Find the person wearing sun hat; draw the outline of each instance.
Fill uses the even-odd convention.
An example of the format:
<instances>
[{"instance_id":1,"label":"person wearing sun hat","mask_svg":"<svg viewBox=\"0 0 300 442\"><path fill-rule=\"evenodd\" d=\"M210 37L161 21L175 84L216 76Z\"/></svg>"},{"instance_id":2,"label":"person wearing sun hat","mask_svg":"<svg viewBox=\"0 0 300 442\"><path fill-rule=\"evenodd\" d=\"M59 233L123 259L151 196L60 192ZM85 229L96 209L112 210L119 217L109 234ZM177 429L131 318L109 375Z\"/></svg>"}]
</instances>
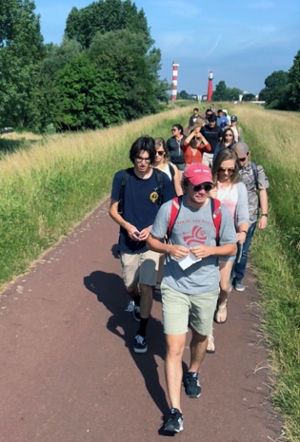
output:
<instances>
[{"instance_id":1,"label":"person wearing sun hat","mask_svg":"<svg viewBox=\"0 0 300 442\"><path fill-rule=\"evenodd\" d=\"M237 124L238 119L237 116L233 115L230 120L231 120L231 126L230 126L234 134L234 139L236 143L240 141L241 142L245 141L244 140L243 132L242 128L238 125Z\"/></svg>"},{"instance_id":2,"label":"person wearing sun hat","mask_svg":"<svg viewBox=\"0 0 300 442\"><path fill-rule=\"evenodd\" d=\"M212 188L213 182L210 168L201 163L193 163L185 169L183 176L183 184L184 194L181 201L172 200L162 205L156 217L147 241L147 246L150 250L166 254L163 278L161 286L163 319L167 348L165 362L166 380L171 408L169 416L164 426L164 430L173 433L183 431L183 417L180 402L180 393L183 374L182 369L182 358L185 347L185 342L189 324L192 331L191 350L191 362L184 380L184 385L187 396L194 398L199 397L201 393L201 388L198 377L198 372L205 355L207 346L207 336L212 332L212 323L219 294L219 256L234 256L236 252L236 234L232 218L228 209L221 204L221 220L219 241L216 240L216 230L213 220L209 194ZM177 217L170 232L169 226L171 210L177 205ZM168 232L168 243L160 242Z\"/></svg>"}]
</instances>

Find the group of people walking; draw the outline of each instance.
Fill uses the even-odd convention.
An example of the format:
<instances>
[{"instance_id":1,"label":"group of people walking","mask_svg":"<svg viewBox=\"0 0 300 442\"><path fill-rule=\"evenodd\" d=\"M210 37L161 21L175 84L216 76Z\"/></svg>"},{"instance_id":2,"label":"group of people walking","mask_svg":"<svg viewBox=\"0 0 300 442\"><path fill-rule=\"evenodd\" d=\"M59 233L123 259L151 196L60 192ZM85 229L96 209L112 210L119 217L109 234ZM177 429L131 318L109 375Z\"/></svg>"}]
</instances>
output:
<instances>
[{"instance_id":1,"label":"group of people walking","mask_svg":"<svg viewBox=\"0 0 300 442\"><path fill-rule=\"evenodd\" d=\"M269 184L263 168L250 160L251 153L247 144L242 141L242 131L237 125L237 116L222 121L223 128L217 124L217 116L211 108L200 116L196 107L186 129L179 124L172 125L172 136L165 142L163 138L141 137L133 143L129 154L133 167L116 173L113 180L109 214L120 227L119 250L125 288L130 297L134 317L139 324L133 347L136 353L144 353L148 351L147 328L153 300L153 292L161 294L163 322L166 341L165 373L170 405L170 413L164 425L164 431L175 433L183 430L183 416L180 401L180 395L182 380L187 395L192 398L200 397L201 388L198 376L199 369L206 353L215 353L213 323L222 324L226 322L228 298L233 286L237 291L245 290L244 281L249 247L257 222L260 230L267 226L268 206L266 190ZM187 372L183 376L182 359L188 326L193 334L190 344L190 364Z\"/></svg>"}]
</instances>

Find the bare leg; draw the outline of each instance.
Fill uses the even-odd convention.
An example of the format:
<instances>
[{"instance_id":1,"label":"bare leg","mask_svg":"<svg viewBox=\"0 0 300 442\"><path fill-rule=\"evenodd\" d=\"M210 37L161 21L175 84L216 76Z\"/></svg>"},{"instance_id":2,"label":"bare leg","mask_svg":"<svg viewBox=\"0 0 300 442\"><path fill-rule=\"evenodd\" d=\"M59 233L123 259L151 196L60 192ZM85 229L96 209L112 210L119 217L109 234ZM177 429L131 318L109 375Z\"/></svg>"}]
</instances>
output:
<instances>
[{"instance_id":1,"label":"bare leg","mask_svg":"<svg viewBox=\"0 0 300 442\"><path fill-rule=\"evenodd\" d=\"M140 284L141 301L140 302L140 314L141 318L145 318L145 319L149 318L151 311L153 300L153 293L152 286L149 286L144 284Z\"/></svg>"},{"instance_id":2,"label":"bare leg","mask_svg":"<svg viewBox=\"0 0 300 442\"><path fill-rule=\"evenodd\" d=\"M137 286L133 286L135 287L125 287L125 289L128 295L132 298L133 298L139 294L139 291Z\"/></svg>"},{"instance_id":3,"label":"bare leg","mask_svg":"<svg viewBox=\"0 0 300 442\"><path fill-rule=\"evenodd\" d=\"M186 338L186 334L179 335L166 335L166 345L165 374L167 386L170 402L172 408L177 408L181 413L180 398L180 393L183 373L182 372L182 359Z\"/></svg>"},{"instance_id":4,"label":"bare leg","mask_svg":"<svg viewBox=\"0 0 300 442\"><path fill-rule=\"evenodd\" d=\"M191 327L192 333L192 339L190 343L190 366L188 371L191 372L198 372L198 371L203 360L205 356L207 347L207 336L205 336L201 335L192 328Z\"/></svg>"},{"instance_id":5,"label":"bare leg","mask_svg":"<svg viewBox=\"0 0 300 442\"><path fill-rule=\"evenodd\" d=\"M224 304L228 297L228 295L230 291L230 277L232 268L234 261L230 261L224 262L225 261L220 261L220 274L221 278L220 283L220 289L219 304Z\"/></svg>"}]
</instances>

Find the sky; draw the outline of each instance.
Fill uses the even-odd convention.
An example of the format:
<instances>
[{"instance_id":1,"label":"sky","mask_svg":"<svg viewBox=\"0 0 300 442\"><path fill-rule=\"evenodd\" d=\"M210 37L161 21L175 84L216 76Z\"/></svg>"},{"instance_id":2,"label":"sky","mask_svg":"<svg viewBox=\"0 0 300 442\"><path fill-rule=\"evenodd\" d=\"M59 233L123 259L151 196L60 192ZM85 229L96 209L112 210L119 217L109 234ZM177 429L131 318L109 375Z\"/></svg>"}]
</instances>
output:
<instances>
[{"instance_id":1,"label":"sky","mask_svg":"<svg viewBox=\"0 0 300 442\"><path fill-rule=\"evenodd\" d=\"M256 94L263 88L266 77L276 70L288 70L293 65L294 57L300 49L300 0L252 0L248 1L236 0L193 1L189 0L134 0L138 10L144 10L155 46L162 51L162 68L160 72L161 78L166 78L171 84L172 74L172 61L179 62L178 82L178 92L185 90L189 93L205 95L207 91L208 74L211 70L214 75L214 88L219 81L225 81L227 87L237 87L241 90ZM67 17L73 6L80 9L92 3L92 0L35 0L36 11L41 17L41 30L45 43L60 43L62 39Z\"/></svg>"}]
</instances>

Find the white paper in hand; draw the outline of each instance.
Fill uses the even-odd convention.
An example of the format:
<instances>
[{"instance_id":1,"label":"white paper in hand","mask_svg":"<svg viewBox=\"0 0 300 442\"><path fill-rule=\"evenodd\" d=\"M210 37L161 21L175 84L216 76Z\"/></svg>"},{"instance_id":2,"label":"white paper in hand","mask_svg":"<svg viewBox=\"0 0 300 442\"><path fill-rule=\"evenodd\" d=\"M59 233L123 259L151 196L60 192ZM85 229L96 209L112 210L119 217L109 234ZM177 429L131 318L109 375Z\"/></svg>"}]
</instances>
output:
<instances>
[{"instance_id":1,"label":"white paper in hand","mask_svg":"<svg viewBox=\"0 0 300 442\"><path fill-rule=\"evenodd\" d=\"M182 258L179 260L178 261L179 264L182 269L185 270L191 266L192 265L202 260L202 258L196 258L194 254L190 252L186 257Z\"/></svg>"}]
</instances>

